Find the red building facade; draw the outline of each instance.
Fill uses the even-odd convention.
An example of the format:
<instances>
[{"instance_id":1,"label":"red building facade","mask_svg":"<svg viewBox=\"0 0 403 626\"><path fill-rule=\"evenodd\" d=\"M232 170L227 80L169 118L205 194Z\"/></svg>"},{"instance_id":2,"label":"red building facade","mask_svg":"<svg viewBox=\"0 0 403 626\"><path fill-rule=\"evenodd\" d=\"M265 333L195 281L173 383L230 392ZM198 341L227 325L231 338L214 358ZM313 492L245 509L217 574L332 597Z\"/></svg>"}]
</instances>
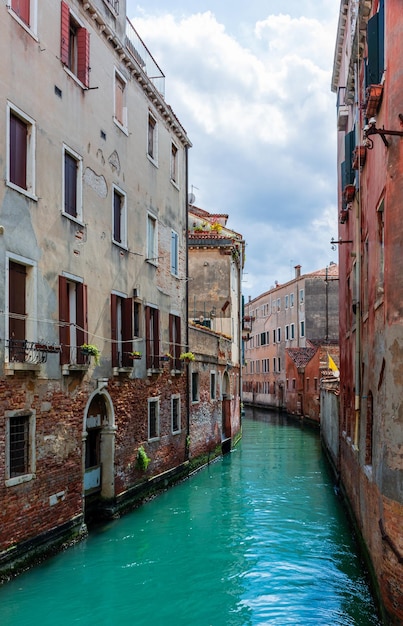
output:
<instances>
[{"instance_id":1,"label":"red building facade","mask_svg":"<svg viewBox=\"0 0 403 626\"><path fill-rule=\"evenodd\" d=\"M337 93L338 160L339 176L339 238L340 306L340 449L338 462L342 484L369 553L388 623L403 624L403 409L403 278L401 199L403 195L403 123L401 61L403 50L403 19L400 3L392 0L357 1L341 0L332 85L332 90Z\"/></svg>"}]
</instances>

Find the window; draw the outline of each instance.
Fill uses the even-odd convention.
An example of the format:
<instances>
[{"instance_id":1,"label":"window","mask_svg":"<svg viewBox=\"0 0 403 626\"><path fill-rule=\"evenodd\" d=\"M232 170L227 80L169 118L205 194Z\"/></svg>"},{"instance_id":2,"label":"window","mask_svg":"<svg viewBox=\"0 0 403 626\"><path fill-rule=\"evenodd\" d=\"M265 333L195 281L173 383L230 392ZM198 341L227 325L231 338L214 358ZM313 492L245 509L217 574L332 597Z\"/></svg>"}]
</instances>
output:
<instances>
[{"instance_id":1,"label":"window","mask_svg":"<svg viewBox=\"0 0 403 626\"><path fill-rule=\"evenodd\" d=\"M37 26L37 0L11 0L11 3L7 3L10 12L13 16L31 35L35 35Z\"/></svg>"},{"instance_id":2,"label":"window","mask_svg":"<svg viewBox=\"0 0 403 626\"><path fill-rule=\"evenodd\" d=\"M285 340L288 341L289 339L289 325L286 325L285 328Z\"/></svg>"},{"instance_id":3,"label":"window","mask_svg":"<svg viewBox=\"0 0 403 626\"><path fill-rule=\"evenodd\" d=\"M160 365L160 332L159 309L150 306L146 306L145 310L146 326L146 365L148 369L159 369Z\"/></svg>"},{"instance_id":4,"label":"window","mask_svg":"<svg viewBox=\"0 0 403 626\"><path fill-rule=\"evenodd\" d=\"M7 335L8 337L8 362L26 362L26 340L35 341L36 335L36 265L27 259L15 256L14 258L7 257L7 281L8 303L7 319L8 327Z\"/></svg>"},{"instance_id":5,"label":"window","mask_svg":"<svg viewBox=\"0 0 403 626\"><path fill-rule=\"evenodd\" d=\"M281 300L279 297L277 300L277 311L280 311L281 307Z\"/></svg>"},{"instance_id":6,"label":"window","mask_svg":"<svg viewBox=\"0 0 403 626\"><path fill-rule=\"evenodd\" d=\"M273 329L273 343L276 343L276 331L277 330Z\"/></svg>"},{"instance_id":7,"label":"window","mask_svg":"<svg viewBox=\"0 0 403 626\"><path fill-rule=\"evenodd\" d=\"M181 317L170 313L169 318L169 335L170 353L173 357L173 369L177 370L181 370L181 363L180 359L181 349Z\"/></svg>"},{"instance_id":8,"label":"window","mask_svg":"<svg viewBox=\"0 0 403 626\"><path fill-rule=\"evenodd\" d=\"M216 398L216 372L212 371L210 373L210 396L211 400L215 400Z\"/></svg>"},{"instance_id":9,"label":"window","mask_svg":"<svg viewBox=\"0 0 403 626\"><path fill-rule=\"evenodd\" d=\"M133 364L130 358L130 353L133 349L133 304L132 299L122 295L111 294L111 328L112 350L112 367L129 367Z\"/></svg>"},{"instance_id":10,"label":"window","mask_svg":"<svg viewBox=\"0 0 403 626\"><path fill-rule=\"evenodd\" d=\"M292 380L292 389L295 390L296 388L296 380L294 377Z\"/></svg>"},{"instance_id":11,"label":"window","mask_svg":"<svg viewBox=\"0 0 403 626\"><path fill-rule=\"evenodd\" d=\"M85 364L85 357L78 348L85 343L88 343L87 338L87 287L80 280L73 277L63 275L59 277L59 335L61 347L61 364Z\"/></svg>"},{"instance_id":12,"label":"window","mask_svg":"<svg viewBox=\"0 0 403 626\"><path fill-rule=\"evenodd\" d=\"M157 265L158 261L157 242L157 221L155 217L149 214L147 218L147 251L146 260L156 265Z\"/></svg>"},{"instance_id":13,"label":"window","mask_svg":"<svg viewBox=\"0 0 403 626\"><path fill-rule=\"evenodd\" d=\"M114 120L121 129L127 134L127 118L126 95L126 81L122 75L115 69L114 94Z\"/></svg>"},{"instance_id":14,"label":"window","mask_svg":"<svg viewBox=\"0 0 403 626\"><path fill-rule=\"evenodd\" d=\"M170 173L171 181L177 184L178 184L178 150L177 146L173 143L171 145L171 156Z\"/></svg>"},{"instance_id":15,"label":"window","mask_svg":"<svg viewBox=\"0 0 403 626\"><path fill-rule=\"evenodd\" d=\"M191 394L192 402L195 403L199 401L199 376L198 372L192 372L191 375Z\"/></svg>"},{"instance_id":16,"label":"window","mask_svg":"<svg viewBox=\"0 0 403 626\"><path fill-rule=\"evenodd\" d=\"M281 370L281 359L282 358L278 357L277 362L277 369L278 367L277 371L280 372Z\"/></svg>"},{"instance_id":17,"label":"window","mask_svg":"<svg viewBox=\"0 0 403 626\"><path fill-rule=\"evenodd\" d=\"M276 372L276 359L277 358L273 357L273 372Z\"/></svg>"},{"instance_id":18,"label":"window","mask_svg":"<svg viewBox=\"0 0 403 626\"><path fill-rule=\"evenodd\" d=\"M157 161L157 122L153 115L149 112L148 121L148 134L147 153L151 160L156 163Z\"/></svg>"},{"instance_id":19,"label":"window","mask_svg":"<svg viewBox=\"0 0 403 626\"><path fill-rule=\"evenodd\" d=\"M285 309L288 309L289 303L289 297L287 294L285 297Z\"/></svg>"},{"instance_id":20,"label":"window","mask_svg":"<svg viewBox=\"0 0 403 626\"><path fill-rule=\"evenodd\" d=\"M181 425L180 418L180 395L171 395L171 421L172 433L176 433L180 432Z\"/></svg>"},{"instance_id":21,"label":"window","mask_svg":"<svg viewBox=\"0 0 403 626\"><path fill-rule=\"evenodd\" d=\"M35 471L35 413L31 411L5 411L6 423L6 485L10 486L33 479Z\"/></svg>"},{"instance_id":22,"label":"window","mask_svg":"<svg viewBox=\"0 0 403 626\"><path fill-rule=\"evenodd\" d=\"M61 60L64 65L85 87L89 87L89 33L77 20L70 11L68 4L62 0L61 3Z\"/></svg>"},{"instance_id":23,"label":"window","mask_svg":"<svg viewBox=\"0 0 403 626\"><path fill-rule=\"evenodd\" d=\"M310 385L310 379L308 378L306 378L306 391L309 391Z\"/></svg>"},{"instance_id":24,"label":"window","mask_svg":"<svg viewBox=\"0 0 403 626\"><path fill-rule=\"evenodd\" d=\"M291 293L290 296L290 308L294 306L294 293Z\"/></svg>"},{"instance_id":25,"label":"window","mask_svg":"<svg viewBox=\"0 0 403 626\"><path fill-rule=\"evenodd\" d=\"M63 178L63 213L68 216L82 222L82 158L76 153L64 145L63 148L63 159L64 163Z\"/></svg>"},{"instance_id":26,"label":"window","mask_svg":"<svg viewBox=\"0 0 403 626\"><path fill-rule=\"evenodd\" d=\"M303 337L305 336L305 322L302 320L300 323L300 336Z\"/></svg>"},{"instance_id":27,"label":"window","mask_svg":"<svg viewBox=\"0 0 403 626\"><path fill-rule=\"evenodd\" d=\"M148 398L148 440L159 439L159 398Z\"/></svg>"},{"instance_id":28,"label":"window","mask_svg":"<svg viewBox=\"0 0 403 626\"><path fill-rule=\"evenodd\" d=\"M113 242L127 248L127 214L126 195L120 190L117 187L113 186L113 205L112 209L113 213Z\"/></svg>"},{"instance_id":29,"label":"window","mask_svg":"<svg viewBox=\"0 0 403 626\"><path fill-rule=\"evenodd\" d=\"M368 21L367 28L367 35L368 55L365 69L366 83L366 87L372 84L377 84L381 83L384 70L384 2L379 2L379 11L372 16Z\"/></svg>"},{"instance_id":30,"label":"window","mask_svg":"<svg viewBox=\"0 0 403 626\"><path fill-rule=\"evenodd\" d=\"M304 291L302 288L299 292L299 301L301 305L304 301Z\"/></svg>"},{"instance_id":31,"label":"window","mask_svg":"<svg viewBox=\"0 0 403 626\"><path fill-rule=\"evenodd\" d=\"M179 234L172 230L171 233L171 272L174 276L178 276L179 270Z\"/></svg>"},{"instance_id":32,"label":"window","mask_svg":"<svg viewBox=\"0 0 403 626\"><path fill-rule=\"evenodd\" d=\"M293 322L290 326L290 338L293 339L295 338L295 326Z\"/></svg>"},{"instance_id":33,"label":"window","mask_svg":"<svg viewBox=\"0 0 403 626\"><path fill-rule=\"evenodd\" d=\"M280 343L281 341L281 329L279 326L277 329L277 342Z\"/></svg>"},{"instance_id":34,"label":"window","mask_svg":"<svg viewBox=\"0 0 403 626\"><path fill-rule=\"evenodd\" d=\"M104 2L111 12L113 14L116 16L120 15L119 14L119 0L104 0Z\"/></svg>"},{"instance_id":35,"label":"window","mask_svg":"<svg viewBox=\"0 0 403 626\"><path fill-rule=\"evenodd\" d=\"M7 108L8 137L7 166L7 184L16 189L35 199L35 144L36 130L35 121L9 102Z\"/></svg>"},{"instance_id":36,"label":"window","mask_svg":"<svg viewBox=\"0 0 403 626\"><path fill-rule=\"evenodd\" d=\"M266 345L266 332L264 332L260 334L260 345Z\"/></svg>"}]
</instances>

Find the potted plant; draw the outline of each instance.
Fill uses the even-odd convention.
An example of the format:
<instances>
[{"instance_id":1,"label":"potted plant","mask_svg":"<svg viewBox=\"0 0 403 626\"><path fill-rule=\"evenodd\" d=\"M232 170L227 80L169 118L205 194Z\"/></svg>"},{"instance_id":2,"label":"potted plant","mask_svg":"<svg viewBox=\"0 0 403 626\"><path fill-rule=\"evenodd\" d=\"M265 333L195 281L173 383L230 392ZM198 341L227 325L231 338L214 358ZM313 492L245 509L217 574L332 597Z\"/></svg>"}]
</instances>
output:
<instances>
[{"instance_id":1,"label":"potted plant","mask_svg":"<svg viewBox=\"0 0 403 626\"><path fill-rule=\"evenodd\" d=\"M80 347L82 354L93 356L94 356L96 365L99 365L100 359L100 351L98 347L96 345L92 344L82 344Z\"/></svg>"},{"instance_id":2,"label":"potted plant","mask_svg":"<svg viewBox=\"0 0 403 626\"><path fill-rule=\"evenodd\" d=\"M195 361L195 355L191 352L183 352L185 353L181 353L179 358L180 358L181 361L188 362Z\"/></svg>"},{"instance_id":3,"label":"potted plant","mask_svg":"<svg viewBox=\"0 0 403 626\"><path fill-rule=\"evenodd\" d=\"M214 232L220 233L222 229L222 225L219 222L215 221L214 221L211 226L211 230L216 231Z\"/></svg>"},{"instance_id":4,"label":"potted plant","mask_svg":"<svg viewBox=\"0 0 403 626\"><path fill-rule=\"evenodd\" d=\"M137 468L143 471L146 471L151 460L148 456L143 446L140 446L138 450L136 460L136 464Z\"/></svg>"},{"instance_id":5,"label":"potted plant","mask_svg":"<svg viewBox=\"0 0 403 626\"><path fill-rule=\"evenodd\" d=\"M141 359L142 353L139 351L133 351L129 353L129 358L135 360Z\"/></svg>"}]
</instances>

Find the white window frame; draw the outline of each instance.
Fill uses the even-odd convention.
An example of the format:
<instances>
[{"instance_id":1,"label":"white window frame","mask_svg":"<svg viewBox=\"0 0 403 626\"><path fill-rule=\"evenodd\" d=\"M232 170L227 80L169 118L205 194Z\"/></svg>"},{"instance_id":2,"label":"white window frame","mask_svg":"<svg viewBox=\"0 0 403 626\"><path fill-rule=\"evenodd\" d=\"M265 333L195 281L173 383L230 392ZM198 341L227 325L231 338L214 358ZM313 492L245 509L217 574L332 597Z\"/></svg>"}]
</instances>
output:
<instances>
[{"instance_id":1,"label":"white window frame","mask_svg":"<svg viewBox=\"0 0 403 626\"><path fill-rule=\"evenodd\" d=\"M9 13L31 36L35 41L39 41L37 35L38 8L37 9L38 0L30 0L30 24L28 25L15 13L11 6L11 2L6 5Z\"/></svg>"},{"instance_id":2,"label":"white window frame","mask_svg":"<svg viewBox=\"0 0 403 626\"><path fill-rule=\"evenodd\" d=\"M304 301L304 289L300 289L299 292L299 301L301 305Z\"/></svg>"},{"instance_id":3,"label":"white window frame","mask_svg":"<svg viewBox=\"0 0 403 626\"><path fill-rule=\"evenodd\" d=\"M288 309L289 303L289 296L287 295L285 295L285 309Z\"/></svg>"},{"instance_id":4,"label":"white window frame","mask_svg":"<svg viewBox=\"0 0 403 626\"><path fill-rule=\"evenodd\" d=\"M295 339L295 325L296 324L292 323L290 325L290 338L291 340Z\"/></svg>"},{"instance_id":5,"label":"white window frame","mask_svg":"<svg viewBox=\"0 0 403 626\"><path fill-rule=\"evenodd\" d=\"M82 196L83 188L83 158L75 151L65 144L63 142L62 153L62 208L61 206L62 215L71 220L83 225L83 200ZM65 154L67 153L77 161L77 215L73 216L64 210L65 202Z\"/></svg>"},{"instance_id":6,"label":"white window frame","mask_svg":"<svg viewBox=\"0 0 403 626\"><path fill-rule=\"evenodd\" d=\"M281 343L281 327L278 327L277 330L277 343Z\"/></svg>"},{"instance_id":7,"label":"white window frame","mask_svg":"<svg viewBox=\"0 0 403 626\"><path fill-rule=\"evenodd\" d=\"M171 274L176 277L180 276L179 275L179 235L175 230L171 230L171 264L170 262L171 268Z\"/></svg>"},{"instance_id":8,"label":"white window frame","mask_svg":"<svg viewBox=\"0 0 403 626\"><path fill-rule=\"evenodd\" d=\"M191 374L191 400L192 404L196 404L196 403L200 402L200 381L199 372L197 371L192 371ZM198 393L194 394L194 382L195 378L197 381L197 386L196 390L197 392Z\"/></svg>"},{"instance_id":9,"label":"white window frame","mask_svg":"<svg viewBox=\"0 0 403 626\"><path fill-rule=\"evenodd\" d=\"M160 397L153 397L148 399L148 432L147 430L148 437L148 441L154 441L159 440L160 436ZM156 404L156 429L157 433L154 437L150 435L150 408L151 404Z\"/></svg>"},{"instance_id":10,"label":"white window frame","mask_svg":"<svg viewBox=\"0 0 403 626\"><path fill-rule=\"evenodd\" d=\"M175 394L171 395L171 428L172 434L177 434L181 432L181 409L180 394ZM174 407L175 403L177 403L178 411L177 417L178 421L178 428L174 430Z\"/></svg>"},{"instance_id":11,"label":"white window frame","mask_svg":"<svg viewBox=\"0 0 403 626\"><path fill-rule=\"evenodd\" d=\"M300 337L305 337L305 320L301 320L300 323Z\"/></svg>"},{"instance_id":12,"label":"white window frame","mask_svg":"<svg viewBox=\"0 0 403 626\"><path fill-rule=\"evenodd\" d=\"M289 325L286 325L285 328L285 340L288 341L289 341Z\"/></svg>"},{"instance_id":13,"label":"white window frame","mask_svg":"<svg viewBox=\"0 0 403 626\"><path fill-rule=\"evenodd\" d=\"M119 70L115 67L114 78L114 110L113 121L120 129L124 134L129 135L128 128L128 111L126 101L127 103L127 80ZM116 82L119 81L124 87L122 92L123 96L122 103L122 123L118 118L116 114L117 113L116 92Z\"/></svg>"},{"instance_id":14,"label":"white window frame","mask_svg":"<svg viewBox=\"0 0 403 626\"><path fill-rule=\"evenodd\" d=\"M290 308L294 307L294 293L290 293Z\"/></svg>"},{"instance_id":15,"label":"white window frame","mask_svg":"<svg viewBox=\"0 0 403 626\"><path fill-rule=\"evenodd\" d=\"M36 163L35 159L36 149L36 125L35 120L25 113L18 107L7 100L7 122L6 137L7 141L6 154L6 185L36 201L38 200L35 192L36 176ZM10 119L11 113L20 118L27 125L27 144L26 167L26 183L27 189L22 188L10 180Z\"/></svg>"},{"instance_id":16,"label":"white window frame","mask_svg":"<svg viewBox=\"0 0 403 626\"><path fill-rule=\"evenodd\" d=\"M118 186L112 183L112 240L114 244L127 250L128 243L127 245L127 194ZM122 199L121 224L120 223L121 231L121 237L122 241L120 242L114 239L114 203L115 193L119 195Z\"/></svg>"},{"instance_id":17,"label":"white window frame","mask_svg":"<svg viewBox=\"0 0 403 626\"><path fill-rule=\"evenodd\" d=\"M154 265L158 266L158 221L155 215L148 213L147 216L147 225L146 242L147 248L146 257L146 261ZM150 228L151 222L153 224L152 233Z\"/></svg>"},{"instance_id":18,"label":"white window frame","mask_svg":"<svg viewBox=\"0 0 403 626\"><path fill-rule=\"evenodd\" d=\"M148 158L154 166L158 166L158 123L156 118L151 111L148 111L147 124L147 140L146 153ZM150 133L152 127L152 155L149 150L150 138ZM153 124L150 122L154 122Z\"/></svg>"},{"instance_id":19,"label":"white window frame","mask_svg":"<svg viewBox=\"0 0 403 626\"><path fill-rule=\"evenodd\" d=\"M29 410L7 411L4 412L6 423L6 452L5 483L6 487L11 487L31 480L35 478L36 466L36 453L35 444L36 422L36 412L30 409ZM29 418L28 447L28 473L19 475L14 477L10 477L10 419L19 416L25 416Z\"/></svg>"},{"instance_id":20,"label":"white window frame","mask_svg":"<svg viewBox=\"0 0 403 626\"><path fill-rule=\"evenodd\" d=\"M10 339L9 334L9 291L10 287L9 270L9 264L10 260L25 266L27 270L26 287L26 309L27 313L26 322L26 336L31 341L37 340L37 321L38 317L37 312L37 265L36 261L6 251L5 291L6 295L5 304L5 335L6 339ZM6 348L5 357L5 362L9 363L9 352Z\"/></svg>"}]
</instances>

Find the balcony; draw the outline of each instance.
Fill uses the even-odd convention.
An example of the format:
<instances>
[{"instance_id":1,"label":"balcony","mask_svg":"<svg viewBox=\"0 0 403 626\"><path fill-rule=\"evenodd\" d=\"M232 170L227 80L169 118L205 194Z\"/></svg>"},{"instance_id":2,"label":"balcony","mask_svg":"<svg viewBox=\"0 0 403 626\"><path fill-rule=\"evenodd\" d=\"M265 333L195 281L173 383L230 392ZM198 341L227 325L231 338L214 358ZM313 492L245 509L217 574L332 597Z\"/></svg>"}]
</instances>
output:
<instances>
[{"instance_id":1,"label":"balcony","mask_svg":"<svg viewBox=\"0 0 403 626\"><path fill-rule=\"evenodd\" d=\"M5 369L12 374L16 371L38 371L41 365L47 362L48 353L59 353L61 349L59 345L26 341L28 340L10 339L6 341L6 358Z\"/></svg>"},{"instance_id":2,"label":"balcony","mask_svg":"<svg viewBox=\"0 0 403 626\"><path fill-rule=\"evenodd\" d=\"M126 47L130 55L136 62L162 96L165 97L165 76L154 59L146 46L134 28L129 19L126 20Z\"/></svg>"}]
</instances>

